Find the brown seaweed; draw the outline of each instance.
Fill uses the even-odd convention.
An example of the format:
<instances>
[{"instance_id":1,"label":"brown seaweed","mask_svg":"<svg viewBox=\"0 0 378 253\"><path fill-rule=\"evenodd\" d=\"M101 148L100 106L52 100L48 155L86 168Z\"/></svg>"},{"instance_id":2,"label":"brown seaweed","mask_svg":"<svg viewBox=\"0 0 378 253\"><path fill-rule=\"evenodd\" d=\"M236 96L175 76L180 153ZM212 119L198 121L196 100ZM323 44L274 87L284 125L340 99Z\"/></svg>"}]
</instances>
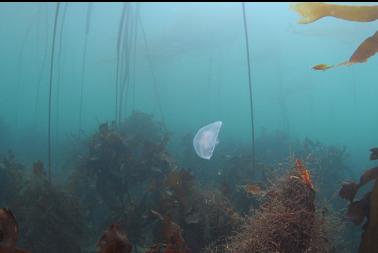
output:
<instances>
[{"instance_id":1,"label":"brown seaweed","mask_svg":"<svg viewBox=\"0 0 378 253\"><path fill-rule=\"evenodd\" d=\"M318 217L314 203L315 199L315 192L303 181L298 179L295 172L290 175L285 175L272 185L265 196L264 203L256 210L255 214L248 217L243 225L236 231L234 236L228 237L224 243L216 246L222 250L209 249L205 252L225 252L252 253L279 252L283 253L300 252L327 252L332 247L330 241L324 240L326 233L321 229L324 223L321 217Z\"/></svg>"},{"instance_id":2,"label":"brown seaweed","mask_svg":"<svg viewBox=\"0 0 378 253\"><path fill-rule=\"evenodd\" d=\"M378 5L372 6L355 6L341 5L322 3L315 3L307 2L305 3L300 3L292 5L292 9L302 16L302 19L298 23L306 24L311 23L323 17L330 16L345 20L363 22L369 22L378 19ZM378 31L376 33L362 42L347 61L334 65L322 64L318 64L312 67L315 70L319 70L324 71L336 67L343 66L347 66L358 63L365 63L367 60L378 52Z\"/></svg>"},{"instance_id":3,"label":"brown seaweed","mask_svg":"<svg viewBox=\"0 0 378 253\"><path fill-rule=\"evenodd\" d=\"M0 243L0 248L4 248L13 249L17 246L16 245L18 238L19 231L18 229L18 225L14 216L11 210L7 208L1 208L0 211L0 236L1 234Z\"/></svg>"},{"instance_id":4,"label":"brown seaweed","mask_svg":"<svg viewBox=\"0 0 378 253\"><path fill-rule=\"evenodd\" d=\"M120 226L117 224L111 224L107 230L106 230L97 243L97 247L99 248L98 253L131 253L132 251L132 245L131 245L125 232L121 230Z\"/></svg>"},{"instance_id":5,"label":"brown seaweed","mask_svg":"<svg viewBox=\"0 0 378 253\"><path fill-rule=\"evenodd\" d=\"M369 58L378 52L378 30L373 36L369 37L362 42L353 54L349 60L346 64L348 65L356 63L362 63L366 62L368 58Z\"/></svg>"},{"instance_id":6,"label":"brown seaweed","mask_svg":"<svg viewBox=\"0 0 378 253\"><path fill-rule=\"evenodd\" d=\"M370 197L370 192L369 192L360 200L352 202L348 207L348 210L346 215L345 216L346 219L353 222L356 225L360 225L363 221L368 216Z\"/></svg>"},{"instance_id":7,"label":"brown seaweed","mask_svg":"<svg viewBox=\"0 0 378 253\"><path fill-rule=\"evenodd\" d=\"M375 185L370 197L370 208L369 213L368 222L366 225L366 229L363 235L362 241L358 252L361 253L365 253L378 252L377 233L378 235L378 180L376 180Z\"/></svg>"},{"instance_id":8,"label":"brown seaweed","mask_svg":"<svg viewBox=\"0 0 378 253\"><path fill-rule=\"evenodd\" d=\"M339 192L339 196L344 199L351 201L353 201L354 198L357 193L357 192L359 188L359 184L358 184L354 182L344 182Z\"/></svg>"},{"instance_id":9,"label":"brown seaweed","mask_svg":"<svg viewBox=\"0 0 378 253\"><path fill-rule=\"evenodd\" d=\"M369 182L373 180L378 179L378 167L374 167L376 168L372 168L365 171L360 178L360 182L359 185L362 186Z\"/></svg>"},{"instance_id":10,"label":"brown seaweed","mask_svg":"<svg viewBox=\"0 0 378 253\"><path fill-rule=\"evenodd\" d=\"M308 2L298 3L291 6L292 9L302 16L298 23L305 24L311 23L324 17L331 16L336 18L350 21L361 22L369 22L374 21L378 19L378 5L370 6L360 6L342 5L330 4L326 3Z\"/></svg>"},{"instance_id":11,"label":"brown seaweed","mask_svg":"<svg viewBox=\"0 0 378 253\"><path fill-rule=\"evenodd\" d=\"M371 148L370 150L371 154L370 155L370 160L378 160L378 148Z\"/></svg>"},{"instance_id":12,"label":"brown seaweed","mask_svg":"<svg viewBox=\"0 0 378 253\"><path fill-rule=\"evenodd\" d=\"M19 231L18 224L15 217L10 209L6 208L0 208L0 253L27 253L26 251L18 249L16 247L19 235Z\"/></svg>"},{"instance_id":13,"label":"brown seaweed","mask_svg":"<svg viewBox=\"0 0 378 253\"><path fill-rule=\"evenodd\" d=\"M378 205L377 207L378 199L378 167L375 167L364 172L360 179L359 184L353 183L344 184L341 189L339 193L341 197L352 201L359 188L364 185L373 180L375 181L373 192L366 193L364 197L360 200L351 202L348 207L348 210L345 218L353 222L354 224L359 225L362 223L365 218L368 218L363 228L364 229L362 242L360 245L359 253L364 253L377 252L378 248L378 245L375 238L378 232ZM374 152L376 148L374 148L369 151Z\"/></svg>"},{"instance_id":14,"label":"brown seaweed","mask_svg":"<svg viewBox=\"0 0 378 253\"><path fill-rule=\"evenodd\" d=\"M366 170L360 177L360 181L358 184L354 182L347 182L343 183L341 188L339 192L339 196L344 199L351 201L353 201L353 200L359 189L361 187L369 182L373 180L378 179L378 167L377 167Z\"/></svg>"},{"instance_id":15,"label":"brown seaweed","mask_svg":"<svg viewBox=\"0 0 378 253\"><path fill-rule=\"evenodd\" d=\"M158 253L162 252L167 253L191 253L191 250L187 246L185 241L182 235L182 230L179 225L172 221L170 215L163 216L156 211L152 210L152 214L156 216L162 223L162 228L161 232L164 241L154 245L145 253Z\"/></svg>"},{"instance_id":16,"label":"brown seaweed","mask_svg":"<svg viewBox=\"0 0 378 253\"><path fill-rule=\"evenodd\" d=\"M334 65L319 64L313 67L314 70L325 70L341 66L347 66L358 63L363 63L367 62L368 58L369 58L374 55L378 52L378 30L374 35L364 40L354 52L348 61L347 61ZM326 66L327 67L322 67L322 66Z\"/></svg>"},{"instance_id":17,"label":"brown seaweed","mask_svg":"<svg viewBox=\"0 0 378 253\"><path fill-rule=\"evenodd\" d=\"M48 181L48 177L41 162L35 162L33 171L38 173L32 173L26 184L24 186L19 196L12 203L12 208L17 215L20 226L20 233L27 236L21 237L21 242L26 248L32 252L46 253L49 252L61 253L68 252L81 252L86 239L85 227L82 211L76 197L68 194L58 186L52 184Z\"/></svg>"}]
</instances>

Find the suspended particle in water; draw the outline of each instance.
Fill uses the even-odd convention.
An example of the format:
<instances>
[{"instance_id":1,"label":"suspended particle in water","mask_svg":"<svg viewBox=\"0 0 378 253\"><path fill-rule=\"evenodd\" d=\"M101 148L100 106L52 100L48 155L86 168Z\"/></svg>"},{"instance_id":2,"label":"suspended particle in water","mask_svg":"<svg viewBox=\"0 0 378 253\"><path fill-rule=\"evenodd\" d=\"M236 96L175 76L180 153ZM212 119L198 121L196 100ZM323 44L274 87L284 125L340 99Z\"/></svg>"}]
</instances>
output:
<instances>
[{"instance_id":1,"label":"suspended particle in water","mask_svg":"<svg viewBox=\"0 0 378 253\"><path fill-rule=\"evenodd\" d=\"M213 154L216 145L219 143L218 138L218 134L219 134L222 123L221 121L217 121L203 127L199 129L195 136L193 140L193 146L195 151L198 156L204 159L210 160Z\"/></svg>"}]
</instances>

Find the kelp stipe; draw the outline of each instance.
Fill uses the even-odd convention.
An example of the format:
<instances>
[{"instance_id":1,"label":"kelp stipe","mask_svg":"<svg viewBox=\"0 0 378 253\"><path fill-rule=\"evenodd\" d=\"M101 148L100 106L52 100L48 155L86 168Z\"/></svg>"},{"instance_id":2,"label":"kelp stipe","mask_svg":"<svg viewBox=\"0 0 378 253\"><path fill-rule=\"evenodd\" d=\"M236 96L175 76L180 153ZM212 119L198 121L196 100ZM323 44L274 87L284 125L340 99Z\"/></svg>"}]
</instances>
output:
<instances>
[{"instance_id":1,"label":"kelp stipe","mask_svg":"<svg viewBox=\"0 0 378 253\"><path fill-rule=\"evenodd\" d=\"M252 132L252 170L254 170L256 165L255 152L255 134L254 113L253 99L252 86L251 72L250 55L249 44L248 29L246 15L245 7L245 3L243 2L242 1L243 20L246 49L246 53L248 70L248 79L249 91L250 111L251 122Z\"/></svg>"},{"instance_id":2,"label":"kelp stipe","mask_svg":"<svg viewBox=\"0 0 378 253\"><path fill-rule=\"evenodd\" d=\"M86 68L87 51L88 45L88 38L90 27L91 18L92 8L93 3L88 3L87 13L86 18L86 22L84 38L84 47L82 59L81 78L80 96L79 113L79 138L81 137L82 129L82 117L84 93L85 78Z\"/></svg>"},{"instance_id":3,"label":"kelp stipe","mask_svg":"<svg viewBox=\"0 0 378 253\"><path fill-rule=\"evenodd\" d=\"M49 86L49 90L48 111L48 176L50 183L51 181L51 121L52 101L52 92L53 78L54 64L55 48L55 44L57 29L57 24L59 13L60 6L60 2L58 2L56 6L55 17L54 21L53 36L51 53L50 64L50 71Z\"/></svg>"}]
</instances>

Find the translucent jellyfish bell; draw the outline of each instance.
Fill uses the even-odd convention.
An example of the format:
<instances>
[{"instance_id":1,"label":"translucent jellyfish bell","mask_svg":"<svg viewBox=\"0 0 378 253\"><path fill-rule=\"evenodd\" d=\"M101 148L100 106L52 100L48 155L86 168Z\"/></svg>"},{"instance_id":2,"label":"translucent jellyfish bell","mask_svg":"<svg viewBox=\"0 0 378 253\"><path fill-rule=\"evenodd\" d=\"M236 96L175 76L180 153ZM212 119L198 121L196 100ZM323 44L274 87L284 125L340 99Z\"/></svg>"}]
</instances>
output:
<instances>
[{"instance_id":1,"label":"translucent jellyfish bell","mask_svg":"<svg viewBox=\"0 0 378 253\"><path fill-rule=\"evenodd\" d=\"M218 139L218 135L223 122L220 121L216 121L203 127L199 129L195 136L193 140L193 143L194 149L197 155L202 158L208 160L212 157L215 146L219 143Z\"/></svg>"}]
</instances>

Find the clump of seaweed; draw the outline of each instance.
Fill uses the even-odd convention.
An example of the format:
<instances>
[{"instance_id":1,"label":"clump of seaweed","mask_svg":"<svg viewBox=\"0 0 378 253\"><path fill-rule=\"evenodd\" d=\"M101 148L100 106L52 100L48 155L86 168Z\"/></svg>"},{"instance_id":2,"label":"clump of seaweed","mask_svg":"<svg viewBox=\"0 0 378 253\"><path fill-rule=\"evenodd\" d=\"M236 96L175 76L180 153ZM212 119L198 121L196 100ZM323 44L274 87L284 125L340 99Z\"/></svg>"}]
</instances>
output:
<instances>
[{"instance_id":1,"label":"clump of seaweed","mask_svg":"<svg viewBox=\"0 0 378 253\"><path fill-rule=\"evenodd\" d=\"M209 243L221 237L229 236L234 228L236 228L240 220L239 214L235 211L227 199L218 191L201 189L197 183L196 185L195 179L189 171L182 169L180 170L172 170L166 175L165 179L161 185L153 184L153 191L157 193L153 205L156 212L161 213L165 216L169 216L172 221L174 220L183 230L186 243L194 252L198 252ZM160 232L158 230L154 236L155 239L159 237Z\"/></svg>"},{"instance_id":2,"label":"clump of seaweed","mask_svg":"<svg viewBox=\"0 0 378 253\"><path fill-rule=\"evenodd\" d=\"M106 230L97 243L97 247L99 248L98 253L131 253L132 251L132 245L131 245L125 232L121 230L120 225L116 224L111 224L107 230Z\"/></svg>"},{"instance_id":3,"label":"clump of seaweed","mask_svg":"<svg viewBox=\"0 0 378 253\"><path fill-rule=\"evenodd\" d=\"M306 162L307 166L308 166L313 177L313 181L318 189L322 190L318 192L318 198L329 201L334 199L339 189L337 183L342 182L345 177L353 174L350 167L345 162L348 155L345 147L341 147L326 145L306 138L295 151L295 155ZM334 207L339 208L343 206L341 202L333 201L332 203Z\"/></svg>"},{"instance_id":4,"label":"clump of seaweed","mask_svg":"<svg viewBox=\"0 0 378 253\"><path fill-rule=\"evenodd\" d=\"M16 244L18 240L19 236L19 229L18 224L15 217L10 209L6 208L0 208L0 236L1 234L0 241L0 252L5 253L27 253L26 251L22 250L16 248Z\"/></svg>"},{"instance_id":5,"label":"clump of seaweed","mask_svg":"<svg viewBox=\"0 0 378 253\"><path fill-rule=\"evenodd\" d=\"M378 166L365 171L360 178L359 183L351 182L345 182L342 186L339 193L340 197L349 201L348 212L347 210L346 218L357 225L361 225L364 220L367 219L363 227L363 232L362 241L359 249L359 253L376 252L378 251L378 244L375 239L378 232L378 183ZM362 199L354 201L354 199L359 189L371 181L375 181L373 192L367 192ZM378 160L378 148L371 148L370 160Z\"/></svg>"},{"instance_id":6,"label":"clump of seaweed","mask_svg":"<svg viewBox=\"0 0 378 253\"><path fill-rule=\"evenodd\" d=\"M0 203L2 206L6 206L10 204L13 200L18 195L23 184L24 178L23 174L25 170L24 166L17 161L14 154L10 151L8 151L7 155L3 157L0 163Z\"/></svg>"},{"instance_id":7,"label":"clump of seaweed","mask_svg":"<svg viewBox=\"0 0 378 253\"><path fill-rule=\"evenodd\" d=\"M327 224L324 214L319 214L315 206L315 192L304 178L302 173L297 169L296 171L282 177L275 182L269 189L265 195L263 202L253 215L246 217L245 222L237 232L232 236L226 239L224 243L210 248L205 252L233 252L244 253L293 252L330 252L333 246L331 238L327 232Z\"/></svg>"},{"instance_id":8,"label":"clump of seaweed","mask_svg":"<svg viewBox=\"0 0 378 253\"><path fill-rule=\"evenodd\" d=\"M188 247L182 235L182 230L180 226L173 221L169 215L163 216L159 213L155 211L151 211L153 215L157 217L161 223L161 230L160 232L163 237L163 242L154 245L145 253L158 253L162 252L167 253L191 253L191 251Z\"/></svg>"},{"instance_id":9,"label":"clump of seaweed","mask_svg":"<svg viewBox=\"0 0 378 253\"><path fill-rule=\"evenodd\" d=\"M58 187L50 183L41 161L37 161L33 167L33 171L25 186L21 189L20 194L17 198L13 200L11 205L19 220L21 235L21 245L32 252L48 253L73 252L82 252L83 241L85 243L85 227L82 217L82 211L76 198L72 196Z\"/></svg>"},{"instance_id":10,"label":"clump of seaweed","mask_svg":"<svg viewBox=\"0 0 378 253\"><path fill-rule=\"evenodd\" d=\"M166 145L170 137L159 122L154 122L151 115L136 112L120 125L104 123L99 126L98 131L88 140L88 154L81 157L76 164L70 180L70 188L73 193L77 194L88 211L87 218L91 221L92 233L91 238L97 237L107 224L115 222L119 223L121 227L128 231L128 237L135 247L142 244L148 239L143 236L145 217L155 202L167 174L176 167L166 151ZM155 190L154 185L158 186Z\"/></svg>"}]
</instances>

